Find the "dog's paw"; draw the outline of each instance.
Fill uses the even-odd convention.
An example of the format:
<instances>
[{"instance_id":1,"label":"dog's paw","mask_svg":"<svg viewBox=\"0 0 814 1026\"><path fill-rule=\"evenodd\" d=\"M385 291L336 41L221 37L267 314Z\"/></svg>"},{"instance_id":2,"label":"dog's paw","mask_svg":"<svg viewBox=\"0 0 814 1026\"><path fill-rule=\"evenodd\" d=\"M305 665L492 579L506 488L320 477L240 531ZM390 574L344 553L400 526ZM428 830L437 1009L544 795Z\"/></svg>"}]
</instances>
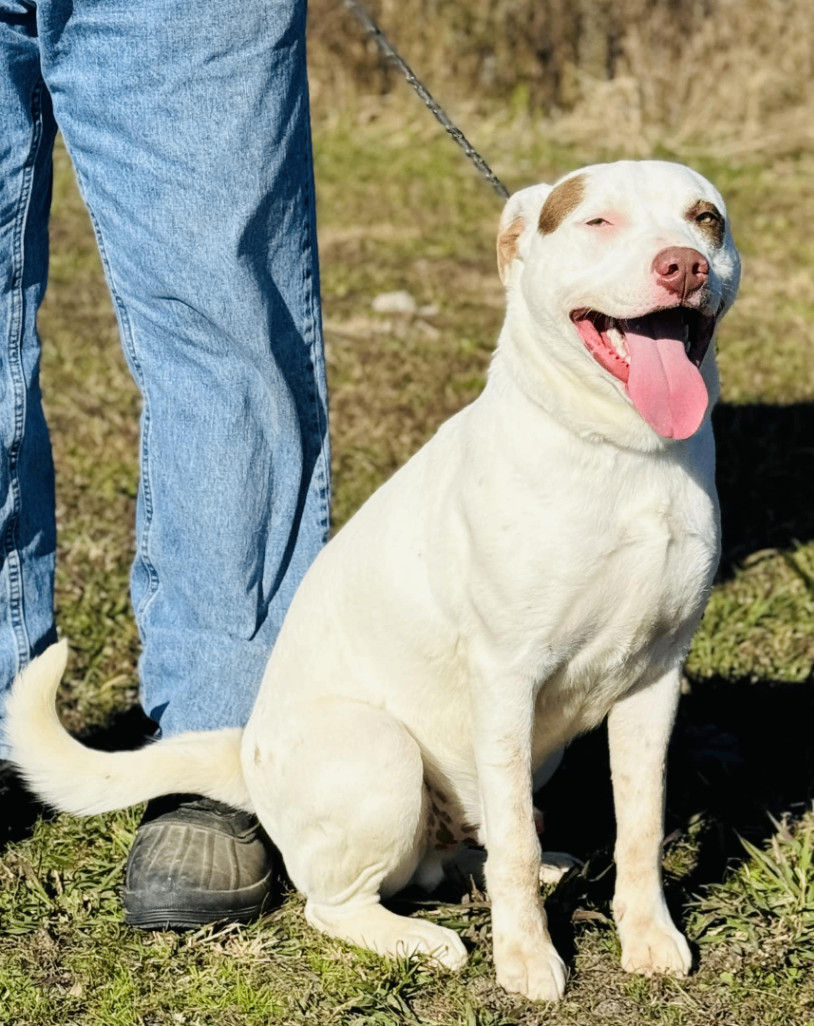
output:
<instances>
[{"instance_id":1,"label":"dog's paw","mask_svg":"<svg viewBox=\"0 0 814 1026\"><path fill-rule=\"evenodd\" d=\"M401 943L403 954L426 954L430 960L453 970L462 969L466 963L467 951L461 938L453 930L427 922L421 922L421 933L416 933L415 928L406 933Z\"/></svg>"},{"instance_id":2,"label":"dog's paw","mask_svg":"<svg viewBox=\"0 0 814 1026\"><path fill-rule=\"evenodd\" d=\"M567 977L567 971L565 965L551 944L547 944L534 948L518 943L510 943L495 951L495 966L498 983L508 992L520 994L533 1001L558 1001L563 995Z\"/></svg>"},{"instance_id":3,"label":"dog's paw","mask_svg":"<svg viewBox=\"0 0 814 1026\"><path fill-rule=\"evenodd\" d=\"M652 923L638 929L620 930L620 938L622 942L622 967L625 971L650 976L658 974L686 976L692 967L692 957L686 938L671 924Z\"/></svg>"},{"instance_id":4,"label":"dog's paw","mask_svg":"<svg viewBox=\"0 0 814 1026\"><path fill-rule=\"evenodd\" d=\"M466 963L468 956L465 946L458 935L451 929L416 919L409 919L410 925L395 944L395 955L402 956L425 955L430 961L452 970L458 970Z\"/></svg>"},{"instance_id":5,"label":"dog's paw","mask_svg":"<svg viewBox=\"0 0 814 1026\"><path fill-rule=\"evenodd\" d=\"M564 852L543 851L539 872L539 881L541 885L556 884L570 869L583 865L582 861Z\"/></svg>"}]
</instances>

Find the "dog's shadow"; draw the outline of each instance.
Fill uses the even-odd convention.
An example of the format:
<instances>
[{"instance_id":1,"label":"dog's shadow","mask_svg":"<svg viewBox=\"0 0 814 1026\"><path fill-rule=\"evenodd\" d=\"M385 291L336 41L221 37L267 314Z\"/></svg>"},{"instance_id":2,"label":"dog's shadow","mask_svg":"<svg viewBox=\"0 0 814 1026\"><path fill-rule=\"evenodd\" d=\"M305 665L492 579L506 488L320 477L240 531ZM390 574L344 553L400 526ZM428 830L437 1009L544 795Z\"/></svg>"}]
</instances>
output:
<instances>
[{"instance_id":1,"label":"dog's shadow","mask_svg":"<svg viewBox=\"0 0 814 1026\"><path fill-rule=\"evenodd\" d=\"M814 538L814 403L799 403L783 406L760 404L738 406L724 403L716 408L714 419L717 450L717 479L723 526L723 549L720 577L730 576L739 563L755 552L770 549L785 549Z\"/></svg>"}]
</instances>

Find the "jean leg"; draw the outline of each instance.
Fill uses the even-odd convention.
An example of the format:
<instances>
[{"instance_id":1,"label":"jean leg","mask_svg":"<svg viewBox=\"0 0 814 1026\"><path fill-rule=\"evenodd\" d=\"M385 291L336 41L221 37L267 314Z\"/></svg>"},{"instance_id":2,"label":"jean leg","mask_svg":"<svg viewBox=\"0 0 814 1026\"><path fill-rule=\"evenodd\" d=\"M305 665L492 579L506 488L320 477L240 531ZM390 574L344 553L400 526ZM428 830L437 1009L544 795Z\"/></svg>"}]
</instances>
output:
<instances>
[{"instance_id":1,"label":"jean leg","mask_svg":"<svg viewBox=\"0 0 814 1026\"><path fill-rule=\"evenodd\" d=\"M4 695L18 671L54 639L53 586L55 547L54 484L50 444L43 414L39 382L40 346L35 319L46 288L48 252L48 217L51 189L51 158L55 129L50 99L42 80L35 18L30 6L10 0L0 1L0 757L7 755L2 740L2 708Z\"/></svg>"},{"instance_id":2,"label":"jean leg","mask_svg":"<svg viewBox=\"0 0 814 1026\"><path fill-rule=\"evenodd\" d=\"M328 535L329 463L305 53L305 3L300 0L245 0L238 6L187 0L41 0L38 8L44 77L98 237L128 359L142 394L141 459L132 596L143 645L140 667L143 705L165 733L245 723L263 670L295 587Z\"/></svg>"}]
</instances>

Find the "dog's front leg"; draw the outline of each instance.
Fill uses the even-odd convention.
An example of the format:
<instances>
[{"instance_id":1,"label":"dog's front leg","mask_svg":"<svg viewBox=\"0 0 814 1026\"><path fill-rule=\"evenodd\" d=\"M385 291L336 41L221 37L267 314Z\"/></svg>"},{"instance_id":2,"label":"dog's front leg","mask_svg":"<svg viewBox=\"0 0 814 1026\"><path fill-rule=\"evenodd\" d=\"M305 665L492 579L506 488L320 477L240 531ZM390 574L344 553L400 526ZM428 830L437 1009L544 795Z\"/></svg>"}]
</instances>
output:
<instances>
[{"instance_id":1,"label":"dog's front leg","mask_svg":"<svg viewBox=\"0 0 814 1026\"><path fill-rule=\"evenodd\" d=\"M664 898L661 873L666 755L680 690L679 673L677 667L654 683L627 696L613 706L608 719L611 764L617 825L617 839L615 853L617 875L613 909L622 948L622 966L627 971L645 974L662 973L685 975L691 967L691 956L686 940L673 924Z\"/></svg>"},{"instance_id":2,"label":"dog's front leg","mask_svg":"<svg viewBox=\"0 0 814 1026\"><path fill-rule=\"evenodd\" d=\"M508 991L521 994L533 1000L555 1001L563 995L567 972L550 939L539 887L540 847L533 816L531 776L531 744L533 703L531 689L521 696L510 687L499 688L492 682L479 690L475 703L477 760L487 848L486 881L492 908L493 944L497 980Z\"/></svg>"}]
</instances>

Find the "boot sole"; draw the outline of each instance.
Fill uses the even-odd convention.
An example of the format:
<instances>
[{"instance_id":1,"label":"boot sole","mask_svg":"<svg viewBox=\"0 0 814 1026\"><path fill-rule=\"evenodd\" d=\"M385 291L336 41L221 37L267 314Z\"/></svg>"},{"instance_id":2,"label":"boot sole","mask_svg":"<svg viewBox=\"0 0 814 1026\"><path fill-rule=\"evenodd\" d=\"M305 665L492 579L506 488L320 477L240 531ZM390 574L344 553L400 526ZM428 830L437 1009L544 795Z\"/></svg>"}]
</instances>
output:
<instances>
[{"instance_id":1,"label":"boot sole","mask_svg":"<svg viewBox=\"0 0 814 1026\"><path fill-rule=\"evenodd\" d=\"M196 929L204 925L227 922L246 923L258 917L262 913L264 902L250 908L215 910L171 909L163 908L140 911L125 911L124 920L126 924L139 929L154 931Z\"/></svg>"}]
</instances>

